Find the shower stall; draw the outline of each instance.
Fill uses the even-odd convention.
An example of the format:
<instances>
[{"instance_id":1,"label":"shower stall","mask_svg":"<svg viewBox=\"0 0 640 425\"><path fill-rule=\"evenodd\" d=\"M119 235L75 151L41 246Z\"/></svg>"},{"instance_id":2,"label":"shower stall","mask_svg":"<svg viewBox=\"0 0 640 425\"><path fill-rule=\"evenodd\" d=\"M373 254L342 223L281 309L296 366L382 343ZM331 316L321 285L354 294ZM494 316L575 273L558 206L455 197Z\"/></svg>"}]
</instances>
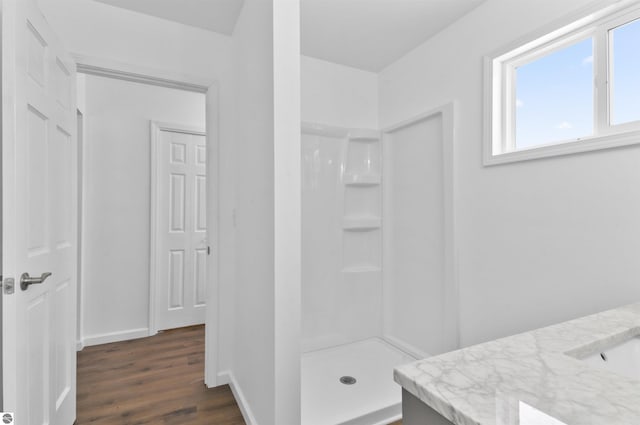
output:
<instances>
[{"instance_id":1,"label":"shower stall","mask_svg":"<svg viewBox=\"0 0 640 425\"><path fill-rule=\"evenodd\" d=\"M346 128L314 123L303 123L302 128L302 403L302 425L363 425L386 424L401 418L401 388L392 380L395 366L457 348L457 312L453 254L452 189L452 106L447 106L383 130Z\"/></svg>"}]
</instances>

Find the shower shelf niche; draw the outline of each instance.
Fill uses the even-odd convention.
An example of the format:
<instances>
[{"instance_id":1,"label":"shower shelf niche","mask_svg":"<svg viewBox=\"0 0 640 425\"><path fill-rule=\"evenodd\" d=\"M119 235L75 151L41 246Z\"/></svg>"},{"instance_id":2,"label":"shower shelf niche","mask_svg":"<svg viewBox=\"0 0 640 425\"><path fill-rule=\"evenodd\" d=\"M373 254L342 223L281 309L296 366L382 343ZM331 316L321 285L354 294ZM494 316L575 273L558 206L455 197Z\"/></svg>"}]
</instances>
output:
<instances>
[{"instance_id":1,"label":"shower shelf niche","mask_svg":"<svg viewBox=\"0 0 640 425\"><path fill-rule=\"evenodd\" d=\"M361 129L354 129L349 131L348 137L350 141L369 142L378 142L380 139L380 132L375 130Z\"/></svg>"},{"instance_id":2,"label":"shower shelf niche","mask_svg":"<svg viewBox=\"0 0 640 425\"><path fill-rule=\"evenodd\" d=\"M344 179L344 184L347 186L359 186L363 187L372 186L376 186L381 184L381 174L345 174Z\"/></svg>"},{"instance_id":3,"label":"shower shelf niche","mask_svg":"<svg viewBox=\"0 0 640 425\"><path fill-rule=\"evenodd\" d=\"M348 216L343 218L343 229L349 231L366 231L379 229L381 226L381 218L373 216Z\"/></svg>"},{"instance_id":4,"label":"shower shelf niche","mask_svg":"<svg viewBox=\"0 0 640 425\"><path fill-rule=\"evenodd\" d=\"M378 273L382 271L381 267L371 264L363 264L361 265L355 265L343 268L342 271L344 273Z\"/></svg>"},{"instance_id":5,"label":"shower shelf niche","mask_svg":"<svg viewBox=\"0 0 640 425\"><path fill-rule=\"evenodd\" d=\"M382 169L381 162L381 133L375 130L359 129L348 130L345 154L345 169L342 181L344 185L344 207L342 220L343 236L343 273L349 285L356 288L363 284L378 282L381 276L381 231L382 227L381 208Z\"/></svg>"}]
</instances>

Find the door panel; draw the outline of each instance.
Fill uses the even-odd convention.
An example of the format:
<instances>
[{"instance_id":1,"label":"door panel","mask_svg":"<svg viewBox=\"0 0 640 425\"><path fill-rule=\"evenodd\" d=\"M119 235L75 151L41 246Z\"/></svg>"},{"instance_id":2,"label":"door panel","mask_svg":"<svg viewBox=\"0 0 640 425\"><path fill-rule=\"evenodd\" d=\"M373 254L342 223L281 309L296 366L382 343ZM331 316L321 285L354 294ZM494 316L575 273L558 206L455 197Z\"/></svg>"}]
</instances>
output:
<instances>
[{"instance_id":1,"label":"door panel","mask_svg":"<svg viewBox=\"0 0 640 425\"><path fill-rule=\"evenodd\" d=\"M48 252L47 239L47 230L48 225L46 205L43 209L42 200L47 198L47 159L48 147L47 142L49 119L31 105L27 104L27 124L26 128L27 140L26 165L28 170L34 170L27 173L26 187L27 199L26 210L28 214L28 255L33 258Z\"/></svg>"},{"instance_id":2,"label":"door panel","mask_svg":"<svg viewBox=\"0 0 640 425\"><path fill-rule=\"evenodd\" d=\"M70 359L75 356L75 352L70 345L66 343L68 330L72 324L69 321L67 312L72 309L69 303L70 296L69 292L72 285L69 278L57 286L54 294L53 313L53 343L52 347L53 351L53 362L52 364L54 372L53 387L53 398L56 402L56 410L63 403L71 389L73 378L75 372L72 367Z\"/></svg>"},{"instance_id":3,"label":"door panel","mask_svg":"<svg viewBox=\"0 0 640 425\"><path fill-rule=\"evenodd\" d=\"M157 172L156 176L157 196L156 212L157 218L156 296L157 328L159 330L204 323L206 303L207 246L206 209L206 140L204 135L178 131L159 130L155 141L157 153Z\"/></svg>"},{"instance_id":4,"label":"door panel","mask_svg":"<svg viewBox=\"0 0 640 425\"><path fill-rule=\"evenodd\" d=\"M184 250L171 250L169 254L170 258L169 266L169 291L170 297L168 305L168 309L179 309L183 308L184 274Z\"/></svg>"},{"instance_id":5,"label":"door panel","mask_svg":"<svg viewBox=\"0 0 640 425\"><path fill-rule=\"evenodd\" d=\"M27 63L27 74L37 83L42 87L45 87L45 79L46 53L47 45L43 38L33 25L28 16L26 23L28 28L27 37L28 51L29 53ZM20 25L22 22L18 22Z\"/></svg>"},{"instance_id":6,"label":"door panel","mask_svg":"<svg viewBox=\"0 0 640 425\"><path fill-rule=\"evenodd\" d=\"M206 302L206 289L207 253L207 249L196 249L195 254L195 296L195 306L204 306Z\"/></svg>"},{"instance_id":7,"label":"door panel","mask_svg":"<svg viewBox=\"0 0 640 425\"><path fill-rule=\"evenodd\" d=\"M26 370L26 377L25 382L28 386L27 392L20 393L30 395L26 400L26 410L22 412L16 411L16 421L23 420L23 414L28 414L27 424L46 424L49 418L48 402L49 372L48 342L49 338L48 330L45 325L48 317L48 294L43 294L31 300L26 309L27 320L26 324L27 334L27 361L29 366Z\"/></svg>"},{"instance_id":8,"label":"door panel","mask_svg":"<svg viewBox=\"0 0 640 425\"><path fill-rule=\"evenodd\" d=\"M70 209L73 202L72 199L72 144L72 136L57 126L51 149L50 174L51 189L49 194L51 198L53 242L57 250L68 248L71 243L72 224L71 220L72 216Z\"/></svg>"},{"instance_id":9,"label":"door panel","mask_svg":"<svg viewBox=\"0 0 640 425\"><path fill-rule=\"evenodd\" d=\"M170 210L170 232L179 233L183 233L185 230L185 174L170 174L170 202L169 206Z\"/></svg>"},{"instance_id":10,"label":"door panel","mask_svg":"<svg viewBox=\"0 0 640 425\"><path fill-rule=\"evenodd\" d=\"M196 213L195 222L195 230L198 232L206 232L206 176L200 175L196 175L196 204L194 210L195 215Z\"/></svg>"},{"instance_id":11,"label":"door panel","mask_svg":"<svg viewBox=\"0 0 640 425\"><path fill-rule=\"evenodd\" d=\"M3 261L4 275L15 279L15 293L3 296L3 395L4 409L15 413L16 423L31 425L70 425L75 421L76 391L76 360L75 356L77 237L77 166L75 86L75 65L52 32L33 0L3 0L2 39L3 126L2 131ZM43 283L30 285L24 291L20 286L21 274L26 273L37 278L46 272L52 273Z\"/></svg>"}]
</instances>

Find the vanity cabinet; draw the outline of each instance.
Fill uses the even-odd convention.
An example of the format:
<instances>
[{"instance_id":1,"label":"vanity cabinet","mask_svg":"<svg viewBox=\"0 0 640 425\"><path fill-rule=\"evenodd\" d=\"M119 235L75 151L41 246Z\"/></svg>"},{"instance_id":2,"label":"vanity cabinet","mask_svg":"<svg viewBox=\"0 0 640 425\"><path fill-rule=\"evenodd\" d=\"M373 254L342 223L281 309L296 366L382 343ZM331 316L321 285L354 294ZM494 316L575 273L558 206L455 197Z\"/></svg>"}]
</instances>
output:
<instances>
[{"instance_id":1,"label":"vanity cabinet","mask_svg":"<svg viewBox=\"0 0 640 425\"><path fill-rule=\"evenodd\" d=\"M402 394L402 399L403 425L455 425L437 412L407 391L403 389Z\"/></svg>"}]
</instances>

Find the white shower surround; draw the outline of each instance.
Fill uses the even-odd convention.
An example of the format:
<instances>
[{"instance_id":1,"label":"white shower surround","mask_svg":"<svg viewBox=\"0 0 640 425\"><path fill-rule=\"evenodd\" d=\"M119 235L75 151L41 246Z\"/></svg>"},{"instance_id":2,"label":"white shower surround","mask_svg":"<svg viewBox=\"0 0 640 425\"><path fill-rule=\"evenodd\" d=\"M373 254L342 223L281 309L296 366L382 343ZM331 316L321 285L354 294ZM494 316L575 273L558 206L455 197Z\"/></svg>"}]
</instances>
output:
<instances>
[{"instance_id":1,"label":"white shower surround","mask_svg":"<svg viewBox=\"0 0 640 425\"><path fill-rule=\"evenodd\" d=\"M372 130L355 130L304 123L302 133L303 179L303 240L302 347L305 352L363 340L382 335L382 254L381 225L381 146L380 133Z\"/></svg>"},{"instance_id":2,"label":"white shower surround","mask_svg":"<svg viewBox=\"0 0 640 425\"><path fill-rule=\"evenodd\" d=\"M459 348L459 312L457 274L455 189L454 168L455 136L454 132L455 102L449 102L439 107L420 114L384 129L383 160L385 171L383 179L383 268L384 338L396 346L418 358L423 358ZM398 143L410 144L409 149L414 149L405 157L399 157L399 170L405 173L405 180L399 184L393 165L394 154ZM394 254L399 251L404 255L418 257L421 253L439 257L437 261L430 260L432 268L441 265L441 273L435 273L417 263L423 261L429 263L430 258L394 259ZM416 188L441 191L441 196L429 199L426 193L410 193ZM439 121L440 130L431 135L428 128L419 128L434 121ZM442 226L439 245L430 244L434 230ZM407 226L401 221L395 222L403 212L402 218L412 221L410 227L403 232L398 227ZM430 136L439 139L439 146L429 146ZM419 210L424 216L405 214L411 210ZM414 131L407 137L399 137L403 131ZM410 205L398 203L400 194ZM438 168L437 173L429 173L428 167ZM432 283L429 288L420 285L422 281ZM438 212L428 201L439 204ZM415 185L407 190L406 183ZM402 286L405 293L398 295ZM434 310L439 310L439 314L432 314ZM405 274L405 268L412 270ZM439 296L434 298L434 290ZM405 211L399 211L405 205Z\"/></svg>"},{"instance_id":3,"label":"white shower surround","mask_svg":"<svg viewBox=\"0 0 640 425\"><path fill-rule=\"evenodd\" d=\"M331 408L327 415L342 419L337 423L370 424L393 420L399 413L400 389L391 386L391 367L394 362L421 358L458 348L458 315L455 273L455 227L453 165L454 138L453 129L454 104L449 104L383 130L359 130L309 123L302 125L303 237L302 321L302 390L303 424L312 423L310 412ZM410 179L428 178L429 174L421 173L423 166L431 166L432 190L441 192L440 198L421 198L393 185L394 173L384 173L393 156L394 144L406 143L405 148L416 150L416 155L399 158L408 163ZM341 391L335 371L350 369L370 383L380 374L390 379L377 379L378 384L363 386L351 395L380 400L369 406L369 412L357 411L357 403L328 403L331 394ZM437 202L430 229L421 229L426 223L415 219L416 236L409 242L393 220L394 192L402 193L409 202L399 206L421 212L428 211ZM394 259L388 254L406 244L418 254L404 262L398 261L400 272L394 269ZM432 262L432 266L438 263L442 270L429 274L419 262L430 258L436 251L441 251ZM368 368L352 361L361 346L368 344L373 347L367 357L359 355ZM434 232L443 234L429 250L426 246ZM417 277L401 273L403 269L422 274ZM430 122L437 122L438 131L431 132ZM430 163L419 156L432 154ZM408 137L400 135L407 129L411 130ZM413 320L407 322L407 311ZM327 397L317 397L324 392Z\"/></svg>"}]
</instances>

